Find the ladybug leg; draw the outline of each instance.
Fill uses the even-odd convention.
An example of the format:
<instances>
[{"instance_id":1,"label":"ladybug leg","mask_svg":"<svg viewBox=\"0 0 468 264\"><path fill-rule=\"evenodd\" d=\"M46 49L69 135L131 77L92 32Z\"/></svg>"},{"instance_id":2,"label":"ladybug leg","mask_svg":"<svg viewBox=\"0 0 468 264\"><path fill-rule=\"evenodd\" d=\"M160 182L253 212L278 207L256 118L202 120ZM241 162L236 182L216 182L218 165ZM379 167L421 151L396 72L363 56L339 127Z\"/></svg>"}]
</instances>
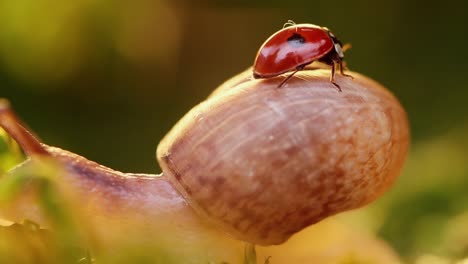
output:
<instances>
[{"instance_id":1,"label":"ladybug leg","mask_svg":"<svg viewBox=\"0 0 468 264\"><path fill-rule=\"evenodd\" d=\"M343 63L343 61L340 61L338 64L340 69L340 73L342 76L349 77L352 79L354 79L354 77L350 75L344 73L344 69L346 69L346 67Z\"/></svg>"},{"instance_id":2,"label":"ladybug leg","mask_svg":"<svg viewBox=\"0 0 468 264\"><path fill-rule=\"evenodd\" d=\"M281 82L278 86L278 88L282 87L287 81L295 75L298 71L303 70L306 65L301 65L297 67L296 68L296 69Z\"/></svg>"},{"instance_id":3,"label":"ladybug leg","mask_svg":"<svg viewBox=\"0 0 468 264\"><path fill-rule=\"evenodd\" d=\"M278 88L280 88L291 78L300 70L297 69L294 71L283 80L278 86Z\"/></svg>"},{"instance_id":4,"label":"ladybug leg","mask_svg":"<svg viewBox=\"0 0 468 264\"><path fill-rule=\"evenodd\" d=\"M342 92L341 87L336 83L334 79L335 73L335 66L336 68L338 64L335 62L333 62L333 64L331 68L330 82L337 88L339 92Z\"/></svg>"},{"instance_id":5,"label":"ladybug leg","mask_svg":"<svg viewBox=\"0 0 468 264\"><path fill-rule=\"evenodd\" d=\"M296 24L294 21L290 20L289 20L283 25L283 29L287 27L295 26Z\"/></svg>"},{"instance_id":6,"label":"ladybug leg","mask_svg":"<svg viewBox=\"0 0 468 264\"><path fill-rule=\"evenodd\" d=\"M341 68L342 66L344 70L349 70L349 67L348 69L346 61L342 61Z\"/></svg>"}]
</instances>

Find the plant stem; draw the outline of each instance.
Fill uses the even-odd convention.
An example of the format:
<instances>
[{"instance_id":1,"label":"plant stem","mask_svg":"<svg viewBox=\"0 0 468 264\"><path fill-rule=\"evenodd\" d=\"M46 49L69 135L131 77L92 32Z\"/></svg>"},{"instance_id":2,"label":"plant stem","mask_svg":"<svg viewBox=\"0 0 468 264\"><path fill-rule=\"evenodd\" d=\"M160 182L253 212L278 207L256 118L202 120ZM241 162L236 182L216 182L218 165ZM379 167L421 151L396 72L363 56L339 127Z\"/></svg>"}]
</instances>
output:
<instances>
[{"instance_id":1,"label":"plant stem","mask_svg":"<svg viewBox=\"0 0 468 264\"><path fill-rule=\"evenodd\" d=\"M250 243L245 243L244 252L244 264L257 264L257 257L256 252L255 245Z\"/></svg>"}]
</instances>

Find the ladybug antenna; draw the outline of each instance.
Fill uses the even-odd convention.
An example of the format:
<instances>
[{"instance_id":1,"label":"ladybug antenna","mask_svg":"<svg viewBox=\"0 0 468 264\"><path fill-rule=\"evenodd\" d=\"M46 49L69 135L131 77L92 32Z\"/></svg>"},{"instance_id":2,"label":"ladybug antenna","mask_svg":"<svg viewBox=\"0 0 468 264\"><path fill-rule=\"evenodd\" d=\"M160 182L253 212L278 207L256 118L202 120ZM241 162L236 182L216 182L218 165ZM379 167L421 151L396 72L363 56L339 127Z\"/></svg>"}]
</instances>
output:
<instances>
[{"instance_id":1,"label":"ladybug antenna","mask_svg":"<svg viewBox=\"0 0 468 264\"><path fill-rule=\"evenodd\" d=\"M296 23L294 21L290 20L288 20L283 26L283 28L289 27L296 26Z\"/></svg>"},{"instance_id":2,"label":"ladybug antenna","mask_svg":"<svg viewBox=\"0 0 468 264\"><path fill-rule=\"evenodd\" d=\"M347 43L342 46L342 51L345 52L353 47L352 46L350 43Z\"/></svg>"}]
</instances>

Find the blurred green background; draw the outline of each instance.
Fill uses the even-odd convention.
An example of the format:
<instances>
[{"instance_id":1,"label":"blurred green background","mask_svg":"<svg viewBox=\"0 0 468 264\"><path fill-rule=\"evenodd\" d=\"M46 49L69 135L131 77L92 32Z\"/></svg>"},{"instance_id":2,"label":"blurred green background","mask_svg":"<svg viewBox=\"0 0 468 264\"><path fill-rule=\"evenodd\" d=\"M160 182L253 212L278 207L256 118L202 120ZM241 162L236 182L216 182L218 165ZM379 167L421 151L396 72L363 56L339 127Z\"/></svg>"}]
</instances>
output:
<instances>
[{"instance_id":1,"label":"blurred green background","mask_svg":"<svg viewBox=\"0 0 468 264\"><path fill-rule=\"evenodd\" d=\"M0 97L8 97L17 112L48 144L61 147L118 170L137 172L158 172L154 153L158 142L179 118L225 80L250 66L260 45L289 19L299 23L312 23L329 27L344 42L354 46L345 56L349 68L374 78L394 92L408 111L412 133L412 150L404 173L390 194L369 209L375 230L406 257L429 253L462 257L468 253L468 219L462 215L468 208L468 91L466 83L468 64L466 48L468 44L468 2L451 0L441 1L364 1L185 1L141 0L131 1L83 0L68 1L48 0L0 1Z\"/></svg>"}]
</instances>

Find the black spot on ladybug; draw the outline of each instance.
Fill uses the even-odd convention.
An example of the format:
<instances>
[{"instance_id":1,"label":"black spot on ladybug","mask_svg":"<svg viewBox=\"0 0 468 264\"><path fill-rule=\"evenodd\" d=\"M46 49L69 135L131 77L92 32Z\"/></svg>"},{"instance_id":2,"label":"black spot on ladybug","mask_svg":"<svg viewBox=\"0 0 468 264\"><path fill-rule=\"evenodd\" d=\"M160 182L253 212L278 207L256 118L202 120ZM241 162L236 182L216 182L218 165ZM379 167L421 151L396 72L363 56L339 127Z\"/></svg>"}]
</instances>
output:
<instances>
[{"instance_id":1,"label":"black spot on ladybug","mask_svg":"<svg viewBox=\"0 0 468 264\"><path fill-rule=\"evenodd\" d=\"M306 42L304 37L301 35L297 33L294 33L292 36L287 39L288 43L289 44L295 47L300 46L301 46Z\"/></svg>"}]
</instances>

